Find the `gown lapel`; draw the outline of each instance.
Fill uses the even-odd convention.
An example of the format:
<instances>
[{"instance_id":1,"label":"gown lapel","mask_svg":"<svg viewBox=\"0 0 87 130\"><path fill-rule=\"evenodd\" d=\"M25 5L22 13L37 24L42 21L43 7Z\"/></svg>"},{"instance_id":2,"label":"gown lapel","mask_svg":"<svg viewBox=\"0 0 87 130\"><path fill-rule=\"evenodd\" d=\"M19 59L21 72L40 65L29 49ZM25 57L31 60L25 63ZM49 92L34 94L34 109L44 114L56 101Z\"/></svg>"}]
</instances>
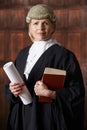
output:
<instances>
[{"instance_id":1,"label":"gown lapel","mask_svg":"<svg viewBox=\"0 0 87 130\"><path fill-rule=\"evenodd\" d=\"M26 63L26 60L28 55L29 49L31 47L27 47L26 49L27 50L23 52L23 56L20 58L22 59L18 58L19 61L17 62L17 66L16 66L22 78L23 78L24 71Z\"/></svg>"},{"instance_id":2,"label":"gown lapel","mask_svg":"<svg viewBox=\"0 0 87 130\"><path fill-rule=\"evenodd\" d=\"M52 46L47 49L40 57L35 64L30 73L28 77L28 81L30 81L34 80L35 77L35 80L40 80L40 78L41 78L44 71L45 67L47 67L48 60L49 60L51 55L52 55L54 49L55 51L55 46L59 46L55 44L55 45ZM30 47L27 47L26 51L23 52L23 55L21 59L19 65L18 63L17 68L22 78L24 78L24 71L25 67L28 54L29 50Z\"/></svg>"},{"instance_id":3,"label":"gown lapel","mask_svg":"<svg viewBox=\"0 0 87 130\"><path fill-rule=\"evenodd\" d=\"M53 47L54 49L56 45L52 45L54 46L49 47L40 57L35 64L30 73L28 77L28 79L32 79L32 78L34 74L34 78L36 74L38 80L39 78L40 80L40 76L41 78L44 71L45 67L47 67L47 63L49 59L50 55L52 55L53 49Z\"/></svg>"}]
</instances>

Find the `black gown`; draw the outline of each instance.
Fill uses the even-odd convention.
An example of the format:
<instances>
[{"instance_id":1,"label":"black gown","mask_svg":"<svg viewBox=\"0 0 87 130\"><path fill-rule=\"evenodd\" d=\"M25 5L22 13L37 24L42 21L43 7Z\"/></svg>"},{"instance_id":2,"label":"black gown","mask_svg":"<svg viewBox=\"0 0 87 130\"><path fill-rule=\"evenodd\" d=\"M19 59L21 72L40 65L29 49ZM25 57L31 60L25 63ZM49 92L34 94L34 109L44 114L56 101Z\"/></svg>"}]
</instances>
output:
<instances>
[{"instance_id":1,"label":"black gown","mask_svg":"<svg viewBox=\"0 0 87 130\"><path fill-rule=\"evenodd\" d=\"M43 53L41 57L38 60L31 71L27 80L25 78L24 74L24 70L30 46L23 49L19 54L15 61L15 65L17 68L20 74L24 80L26 84L26 85L30 92L33 98L33 102L31 104L27 105L23 105L19 97L15 98L9 89L9 85L6 85L5 95L9 102L10 108L9 107L9 112L7 124L7 130L83 130L84 116L84 97L85 93L82 75L78 62L74 54L68 50L61 46L57 45L53 45ZM53 103L42 103L38 102L38 96L35 95L34 90L34 85L37 81L41 79L44 71L45 67L49 67L62 69L67 71L67 74L64 86L64 88L56 90L56 95L57 93L56 99L51 102Z\"/></svg>"}]
</instances>

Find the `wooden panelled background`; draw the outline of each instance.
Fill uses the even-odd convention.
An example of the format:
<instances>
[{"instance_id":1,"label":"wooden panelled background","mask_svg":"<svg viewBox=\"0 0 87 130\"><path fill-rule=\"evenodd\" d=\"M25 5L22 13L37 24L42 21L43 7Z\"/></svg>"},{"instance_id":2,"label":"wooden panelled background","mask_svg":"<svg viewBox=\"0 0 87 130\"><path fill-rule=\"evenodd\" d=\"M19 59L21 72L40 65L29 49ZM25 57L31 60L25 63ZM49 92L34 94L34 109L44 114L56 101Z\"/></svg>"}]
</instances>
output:
<instances>
[{"instance_id":1,"label":"wooden panelled background","mask_svg":"<svg viewBox=\"0 0 87 130\"><path fill-rule=\"evenodd\" d=\"M87 110L87 103L86 105L87 99L87 0L40 0L0 0L0 130L5 130L6 128L6 123L8 112L8 103L5 97L4 93L5 85L8 79L4 72L2 68L3 64L10 60L14 61L19 51L26 46L31 42L28 36L27 29L27 25L25 21L25 19L28 9L32 6L39 3L42 3L50 5L54 10L55 14L56 13L58 20L55 34L52 36L58 40L62 45L75 53L78 60L80 64L82 70L84 81L86 93L85 98L85 118L84 122L85 130L87 130L87 123L86 125L87 119L87 113L86 108Z\"/></svg>"}]
</instances>

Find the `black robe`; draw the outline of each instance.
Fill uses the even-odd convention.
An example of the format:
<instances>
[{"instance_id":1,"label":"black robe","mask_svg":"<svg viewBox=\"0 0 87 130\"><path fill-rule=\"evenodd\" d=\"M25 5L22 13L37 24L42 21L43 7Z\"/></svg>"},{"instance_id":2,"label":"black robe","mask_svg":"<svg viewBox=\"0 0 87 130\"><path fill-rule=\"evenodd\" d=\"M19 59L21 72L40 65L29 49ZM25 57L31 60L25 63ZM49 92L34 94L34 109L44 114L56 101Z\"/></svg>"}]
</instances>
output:
<instances>
[{"instance_id":1,"label":"black robe","mask_svg":"<svg viewBox=\"0 0 87 130\"><path fill-rule=\"evenodd\" d=\"M17 68L20 74L24 80L26 84L26 85L30 92L33 98L33 102L31 104L27 105L23 105L19 97L15 98L9 89L9 85L6 85L6 89L5 93L10 105L7 126L7 130L83 130L84 116L84 97L85 93L82 75L78 62L74 54L68 50L61 46L57 45L53 45L42 54L42 55L36 63L31 71L29 75L28 80L25 79L24 74L24 70L29 50L30 47L27 47L22 50L19 54L15 61L15 65ZM41 80L45 67L50 67L55 68L62 69L67 71L67 74L64 86L64 88L56 90L56 95L57 93L56 99L51 102L53 103L42 103L38 102L38 96L35 95L34 90L34 85L36 81Z\"/></svg>"}]
</instances>

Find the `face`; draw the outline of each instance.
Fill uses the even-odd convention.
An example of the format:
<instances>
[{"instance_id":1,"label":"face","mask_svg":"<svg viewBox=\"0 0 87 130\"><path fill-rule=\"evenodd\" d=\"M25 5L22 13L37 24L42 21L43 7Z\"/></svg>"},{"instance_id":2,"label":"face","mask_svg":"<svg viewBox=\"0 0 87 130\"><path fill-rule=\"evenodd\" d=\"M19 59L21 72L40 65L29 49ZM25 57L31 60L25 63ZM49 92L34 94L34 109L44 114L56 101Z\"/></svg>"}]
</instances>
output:
<instances>
[{"instance_id":1,"label":"face","mask_svg":"<svg viewBox=\"0 0 87 130\"><path fill-rule=\"evenodd\" d=\"M39 19L41 20L36 19L32 19L29 25L29 33L33 39L35 41L48 40L51 38L52 34L54 31L54 26L49 19Z\"/></svg>"}]
</instances>

